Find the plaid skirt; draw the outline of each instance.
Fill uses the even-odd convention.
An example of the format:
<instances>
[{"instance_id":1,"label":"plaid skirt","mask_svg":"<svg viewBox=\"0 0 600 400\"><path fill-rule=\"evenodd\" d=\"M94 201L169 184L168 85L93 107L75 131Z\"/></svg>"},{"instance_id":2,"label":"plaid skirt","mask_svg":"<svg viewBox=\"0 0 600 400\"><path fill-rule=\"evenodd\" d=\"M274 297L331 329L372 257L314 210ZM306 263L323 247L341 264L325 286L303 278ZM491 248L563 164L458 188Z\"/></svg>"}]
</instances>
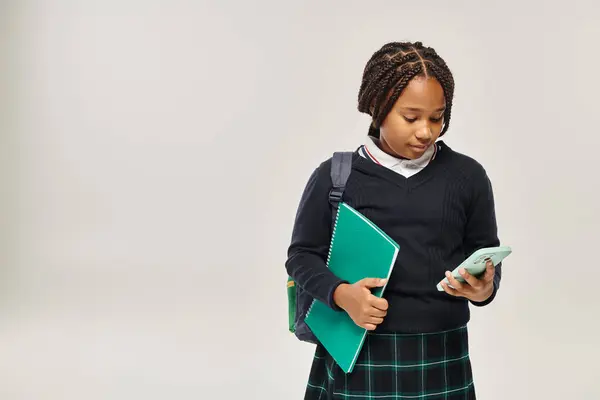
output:
<instances>
[{"instance_id":1,"label":"plaid skirt","mask_svg":"<svg viewBox=\"0 0 600 400\"><path fill-rule=\"evenodd\" d=\"M369 333L354 368L351 373L345 374L321 345L317 346L305 394L304 400L365 399L385 399L470 400L476 398L469 355L467 327L463 327L443 332L425 334Z\"/></svg>"}]
</instances>

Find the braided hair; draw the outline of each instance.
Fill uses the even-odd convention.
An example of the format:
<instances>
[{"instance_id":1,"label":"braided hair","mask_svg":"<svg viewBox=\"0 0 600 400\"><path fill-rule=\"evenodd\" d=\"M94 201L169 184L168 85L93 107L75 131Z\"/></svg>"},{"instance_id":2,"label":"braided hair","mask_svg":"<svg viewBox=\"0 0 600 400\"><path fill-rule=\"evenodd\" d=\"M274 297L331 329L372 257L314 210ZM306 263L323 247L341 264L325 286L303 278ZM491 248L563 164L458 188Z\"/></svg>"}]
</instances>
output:
<instances>
[{"instance_id":1,"label":"braided hair","mask_svg":"<svg viewBox=\"0 0 600 400\"><path fill-rule=\"evenodd\" d=\"M442 86L446 102L446 108L444 114L444 124L440 136L446 132L449 126L454 89L454 80L451 72L444 61L433 48L423 46L422 42L392 42L385 45L372 55L365 67L363 77L358 96L358 110L371 116L373 120L369 132L371 136L379 137L379 128L404 89L413 78L419 76L435 78Z\"/></svg>"}]
</instances>

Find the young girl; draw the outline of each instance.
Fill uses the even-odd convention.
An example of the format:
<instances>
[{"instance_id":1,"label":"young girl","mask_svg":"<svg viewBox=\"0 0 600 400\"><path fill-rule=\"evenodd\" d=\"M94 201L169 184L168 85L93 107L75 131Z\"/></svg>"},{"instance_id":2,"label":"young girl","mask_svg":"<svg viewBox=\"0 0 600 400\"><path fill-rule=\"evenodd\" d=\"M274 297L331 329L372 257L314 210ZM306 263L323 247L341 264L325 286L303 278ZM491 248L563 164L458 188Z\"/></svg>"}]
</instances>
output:
<instances>
[{"instance_id":1,"label":"young girl","mask_svg":"<svg viewBox=\"0 0 600 400\"><path fill-rule=\"evenodd\" d=\"M448 272L481 247L499 246L492 189L486 171L477 161L455 151L439 139L449 128L454 88L453 76L443 59L433 49L417 43L388 43L372 55L365 68L358 96L358 110L373 117L366 142L354 154L352 170L342 199L377 225L399 244L401 248L383 299L373 296L370 289L385 284L378 279L368 278L353 284L341 280L329 271L326 264L331 235L332 209L327 199L331 188L330 171L331 159L322 163L310 177L297 212L286 268L293 280L313 297L324 302L336 311L348 313L356 324L367 329L368 334L352 374L345 374L321 345L317 345L304 399L475 399L466 325L470 318L469 305L484 306L494 299L500 284L501 266L488 265L485 275L474 277L461 270L466 283L457 282ZM436 286L446 275L453 288L443 284L444 291L437 291Z\"/></svg>"}]
</instances>

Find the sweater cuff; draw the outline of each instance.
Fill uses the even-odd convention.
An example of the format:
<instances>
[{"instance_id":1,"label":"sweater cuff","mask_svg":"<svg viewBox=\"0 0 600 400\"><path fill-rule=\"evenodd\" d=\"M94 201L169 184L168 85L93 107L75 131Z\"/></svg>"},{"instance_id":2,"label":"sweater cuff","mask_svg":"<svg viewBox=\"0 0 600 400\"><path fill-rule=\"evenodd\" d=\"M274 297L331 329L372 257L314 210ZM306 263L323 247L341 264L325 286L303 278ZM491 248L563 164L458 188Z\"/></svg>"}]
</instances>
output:
<instances>
[{"instance_id":1,"label":"sweater cuff","mask_svg":"<svg viewBox=\"0 0 600 400\"><path fill-rule=\"evenodd\" d=\"M343 311L342 307L341 309L335 302L334 299L334 293L337 288L342 284L349 284L349 282L344 280L338 280L332 285L327 298L329 307L333 309L335 311Z\"/></svg>"},{"instance_id":2,"label":"sweater cuff","mask_svg":"<svg viewBox=\"0 0 600 400\"><path fill-rule=\"evenodd\" d=\"M472 304L477 307L481 307L485 306L489 304L493 301L496 296L498 289L498 288L495 281L493 287L493 291L489 298L481 302L470 301L471 303Z\"/></svg>"}]
</instances>

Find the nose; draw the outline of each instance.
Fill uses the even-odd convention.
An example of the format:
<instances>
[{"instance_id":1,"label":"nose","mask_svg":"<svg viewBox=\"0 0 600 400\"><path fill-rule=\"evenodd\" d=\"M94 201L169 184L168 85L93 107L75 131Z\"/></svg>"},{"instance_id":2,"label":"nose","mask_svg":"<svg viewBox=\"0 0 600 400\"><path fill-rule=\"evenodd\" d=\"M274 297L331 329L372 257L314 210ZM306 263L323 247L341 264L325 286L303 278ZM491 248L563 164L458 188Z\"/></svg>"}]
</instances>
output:
<instances>
[{"instance_id":1,"label":"nose","mask_svg":"<svg viewBox=\"0 0 600 400\"><path fill-rule=\"evenodd\" d=\"M430 125L426 123L421 127L417 130L415 135L419 141L423 142L427 142L430 141L433 136L433 133Z\"/></svg>"}]
</instances>

